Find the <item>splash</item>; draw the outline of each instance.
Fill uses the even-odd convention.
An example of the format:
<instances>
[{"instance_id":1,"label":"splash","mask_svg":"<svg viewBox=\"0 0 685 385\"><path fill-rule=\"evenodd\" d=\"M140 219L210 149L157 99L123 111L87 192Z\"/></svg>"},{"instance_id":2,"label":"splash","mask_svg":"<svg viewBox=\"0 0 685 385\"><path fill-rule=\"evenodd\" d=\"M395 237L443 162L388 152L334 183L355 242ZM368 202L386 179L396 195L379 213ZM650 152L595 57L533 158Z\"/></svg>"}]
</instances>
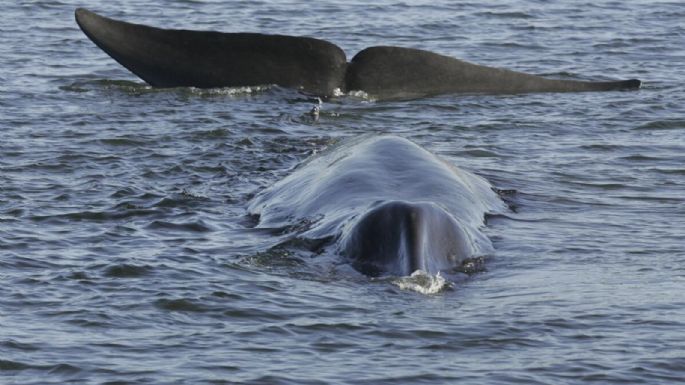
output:
<instances>
[{"instance_id":1,"label":"splash","mask_svg":"<svg viewBox=\"0 0 685 385\"><path fill-rule=\"evenodd\" d=\"M191 93L192 94L202 96L238 96L256 94L264 92L270 90L274 87L270 85L258 85L256 86L226 87L204 88L188 87Z\"/></svg>"},{"instance_id":2,"label":"splash","mask_svg":"<svg viewBox=\"0 0 685 385\"><path fill-rule=\"evenodd\" d=\"M434 275L432 275L422 270L417 270L409 276L401 277L392 280L391 282L403 290L408 290L417 292L426 295L436 294L446 290L452 287L452 284L442 276L440 272Z\"/></svg>"},{"instance_id":3,"label":"splash","mask_svg":"<svg viewBox=\"0 0 685 385\"><path fill-rule=\"evenodd\" d=\"M376 102L376 99L372 97L366 92L359 90L352 90L347 93L347 96L356 99L360 99L366 102L372 102L370 103Z\"/></svg>"}]
</instances>

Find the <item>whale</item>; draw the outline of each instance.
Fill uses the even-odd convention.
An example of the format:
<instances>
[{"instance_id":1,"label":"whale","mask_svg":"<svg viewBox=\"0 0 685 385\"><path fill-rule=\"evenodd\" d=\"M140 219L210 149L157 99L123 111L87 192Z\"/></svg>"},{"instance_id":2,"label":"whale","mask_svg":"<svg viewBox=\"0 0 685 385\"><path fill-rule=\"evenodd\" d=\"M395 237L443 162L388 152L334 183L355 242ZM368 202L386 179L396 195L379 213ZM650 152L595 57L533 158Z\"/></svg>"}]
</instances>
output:
<instances>
[{"instance_id":1,"label":"whale","mask_svg":"<svg viewBox=\"0 0 685 385\"><path fill-rule=\"evenodd\" d=\"M247 207L248 213L258 219L256 227L268 229L280 228L297 229L294 237L314 243L324 242L331 251L359 272L370 277L393 276L407 276L418 270L432 274L458 272L465 262L490 254L493 250L492 244L484 232L484 214L506 210L504 203L485 179L448 163L408 139L391 135L350 138L301 163L291 174L256 194Z\"/></svg>"},{"instance_id":2,"label":"whale","mask_svg":"<svg viewBox=\"0 0 685 385\"><path fill-rule=\"evenodd\" d=\"M111 19L79 7L75 12L76 22L87 37L112 58L150 85L156 87L192 87L203 88L275 85L326 98L343 93L361 91L376 99L407 99L444 94L513 94L539 92L572 92L628 90L641 88L641 81L637 79L609 81L587 81L552 79L530 74L475 64L421 49L385 46L369 47L359 52L348 62L343 50L331 42L310 37L255 33L230 33L160 28Z\"/></svg>"}]
</instances>

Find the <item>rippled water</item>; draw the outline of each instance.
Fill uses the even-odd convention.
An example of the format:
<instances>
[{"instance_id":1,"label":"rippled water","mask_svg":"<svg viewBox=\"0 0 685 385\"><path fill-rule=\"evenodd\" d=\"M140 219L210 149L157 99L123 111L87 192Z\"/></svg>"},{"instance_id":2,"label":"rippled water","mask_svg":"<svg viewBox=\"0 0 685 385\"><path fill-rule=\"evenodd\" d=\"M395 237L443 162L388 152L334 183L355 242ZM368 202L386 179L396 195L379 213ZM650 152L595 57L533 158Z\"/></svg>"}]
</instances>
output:
<instances>
[{"instance_id":1,"label":"rippled water","mask_svg":"<svg viewBox=\"0 0 685 385\"><path fill-rule=\"evenodd\" d=\"M591 79L641 78L645 85L637 92L487 96L444 96L411 101L375 102L348 96L324 102L318 122L307 114L315 101L296 92L275 88L231 90L150 89L94 46L76 27L72 11L85 3L69 1L35 1L4 4L0 40L0 382L4 384L293 384L676 383L685 378L685 240L685 101L682 82L685 78L685 6L680 2L518 2L339 2L93 1L86 6L111 17L165 27L310 35L335 42L351 56L363 47L380 44L419 47L480 63L540 74ZM250 197L282 178L307 157L342 139L364 133L389 133L406 137L507 192L510 212L488 217L486 230L495 247L482 272L454 284L453 288L430 296L404 289L386 280L348 279L315 263L316 256L299 247L271 248L281 235L257 229L246 210Z\"/></svg>"}]
</instances>

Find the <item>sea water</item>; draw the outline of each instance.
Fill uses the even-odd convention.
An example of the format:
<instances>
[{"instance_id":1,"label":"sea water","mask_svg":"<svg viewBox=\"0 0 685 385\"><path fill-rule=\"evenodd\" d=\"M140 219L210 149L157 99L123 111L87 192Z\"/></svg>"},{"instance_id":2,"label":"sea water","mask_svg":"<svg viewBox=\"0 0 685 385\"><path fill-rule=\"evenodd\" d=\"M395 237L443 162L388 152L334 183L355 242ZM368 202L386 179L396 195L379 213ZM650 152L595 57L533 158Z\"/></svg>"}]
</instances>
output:
<instances>
[{"instance_id":1,"label":"sea water","mask_svg":"<svg viewBox=\"0 0 685 385\"><path fill-rule=\"evenodd\" d=\"M541 1L417 2L260 1L59 1L3 2L0 51L0 384L613 384L673 384L685 378L685 149L685 6L682 2L620 1L546 3ZM387 279L349 278L344 264L322 269L317 255L302 248L272 248L275 239L288 234L256 229L246 210L251 197L287 175L310 156L346 138L365 134L392 134L406 137L451 163L485 178L504 193L508 211L487 217L485 230L495 249L484 261L485 270L443 286L436 276ZM112 18L169 28L306 35L331 41L343 48L349 58L366 46L387 45L421 48L477 63L560 78L591 80L643 79L642 90L626 92L558 94L445 96L383 103L357 95L344 95L322 102L318 120L308 114L317 100L297 92L274 87L204 90L150 88L97 48L77 27L72 12L81 5ZM437 283L445 289L424 291Z\"/></svg>"}]
</instances>

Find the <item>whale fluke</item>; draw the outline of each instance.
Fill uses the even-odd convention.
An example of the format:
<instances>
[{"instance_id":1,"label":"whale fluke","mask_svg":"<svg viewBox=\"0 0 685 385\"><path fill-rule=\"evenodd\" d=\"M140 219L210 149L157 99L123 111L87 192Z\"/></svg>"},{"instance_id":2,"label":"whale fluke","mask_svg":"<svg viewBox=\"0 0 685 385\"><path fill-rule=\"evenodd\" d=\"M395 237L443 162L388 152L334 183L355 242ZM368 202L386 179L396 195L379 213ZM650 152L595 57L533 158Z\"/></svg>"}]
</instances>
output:
<instances>
[{"instance_id":1,"label":"whale fluke","mask_svg":"<svg viewBox=\"0 0 685 385\"><path fill-rule=\"evenodd\" d=\"M162 29L110 19L84 9L76 9L75 14L76 21L85 34L99 47L118 62L152 86L163 87L192 86L201 88L250 86L271 84L298 89L320 95L331 95L342 82L346 66L345 53L334 44L313 38L249 33L228 33Z\"/></svg>"},{"instance_id":2,"label":"whale fluke","mask_svg":"<svg viewBox=\"0 0 685 385\"><path fill-rule=\"evenodd\" d=\"M75 11L76 21L85 34L100 48L125 67L152 86L163 87L191 86L202 88L252 86L273 84L320 96L332 96L338 89L344 92L358 90L378 99L410 98L450 93L483 93L490 94L542 92L570 92L638 89L642 83L637 79L609 82L590 82L549 79L524 73L478 65L419 49L380 46L363 49L348 63L342 49L332 43L314 38L252 33L233 33L164 29L110 19L80 8Z\"/></svg>"},{"instance_id":3,"label":"whale fluke","mask_svg":"<svg viewBox=\"0 0 685 385\"><path fill-rule=\"evenodd\" d=\"M451 93L494 94L510 94L540 92L572 92L638 89L642 83L636 79L623 81L595 82L550 79L538 76L502 69L473 64L461 60L427 51L417 49L380 46L363 49L353 58L346 72L346 88L356 90L362 90L380 98L404 98Z\"/></svg>"}]
</instances>

